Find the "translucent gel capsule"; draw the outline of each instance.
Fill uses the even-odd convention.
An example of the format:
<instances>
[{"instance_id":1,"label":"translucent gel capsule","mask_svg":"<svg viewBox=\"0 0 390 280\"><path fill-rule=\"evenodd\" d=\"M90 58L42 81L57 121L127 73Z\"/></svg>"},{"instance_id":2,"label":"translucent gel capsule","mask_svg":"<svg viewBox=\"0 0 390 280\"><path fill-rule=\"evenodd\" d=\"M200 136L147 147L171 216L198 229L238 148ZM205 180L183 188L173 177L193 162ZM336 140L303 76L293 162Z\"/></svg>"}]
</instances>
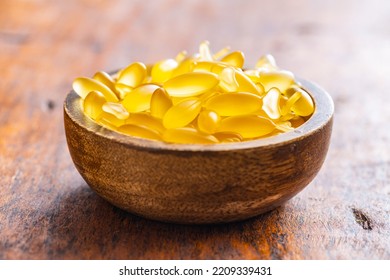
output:
<instances>
[{"instance_id":1,"label":"translucent gel capsule","mask_svg":"<svg viewBox=\"0 0 390 280\"><path fill-rule=\"evenodd\" d=\"M83 107L84 113L94 120L98 119L99 117L103 112L102 106L106 103L106 99L105 98L102 94L96 91L91 91L86 97L83 101Z\"/></svg>"},{"instance_id":2,"label":"translucent gel capsule","mask_svg":"<svg viewBox=\"0 0 390 280\"><path fill-rule=\"evenodd\" d=\"M118 83L124 84L134 88L140 85L145 79L147 75L147 70L145 64L138 62L136 62L131 64L123 70L121 72L117 80Z\"/></svg>"},{"instance_id":3,"label":"translucent gel capsule","mask_svg":"<svg viewBox=\"0 0 390 280\"><path fill-rule=\"evenodd\" d=\"M220 142L239 142L243 141L243 138L239 133L226 131L221 131L223 132L217 132L212 135L217 138Z\"/></svg>"},{"instance_id":4,"label":"translucent gel capsule","mask_svg":"<svg viewBox=\"0 0 390 280\"><path fill-rule=\"evenodd\" d=\"M215 96L209 99L205 105L205 108L209 109L214 111L221 116L228 116L245 115L250 114L257 111L261 109L262 105L262 101L260 97L254 94L242 92L237 93L227 93Z\"/></svg>"},{"instance_id":5,"label":"translucent gel capsule","mask_svg":"<svg viewBox=\"0 0 390 280\"><path fill-rule=\"evenodd\" d=\"M263 99L263 103L262 108L267 114L271 119L276 119L280 118L281 115L279 105L281 95L280 91L276 88L271 88L264 97Z\"/></svg>"},{"instance_id":6,"label":"translucent gel capsule","mask_svg":"<svg viewBox=\"0 0 390 280\"><path fill-rule=\"evenodd\" d=\"M224 69L223 69L219 75L220 82L219 84L220 88L224 90L226 92L237 92L239 87L239 85L236 79L235 71L232 67L228 67Z\"/></svg>"},{"instance_id":7,"label":"translucent gel capsule","mask_svg":"<svg viewBox=\"0 0 390 280\"><path fill-rule=\"evenodd\" d=\"M296 91L295 93L291 95L282 107L282 115L286 115L291 112L291 109L294 104L301 98L302 94L300 91Z\"/></svg>"},{"instance_id":8,"label":"translucent gel capsule","mask_svg":"<svg viewBox=\"0 0 390 280\"><path fill-rule=\"evenodd\" d=\"M103 112L100 116L98 121L102 124L109 127L110 128L116 130L116 128L124 124L125 124L125 120L121 119L118 119L115 115L103 111Z\"/></svg>"},{"instance_id":9,"label":"translucent gel capsule","mask_svg":"<svg viewBox=\"0 0 390 280\"><path fill-rule=\"evenodd\" d=\"M230 49L230 47L226 46L228 47L225 47L217 52L213 55L213 60L217 60L225 56L229 53Z\"/></svg>"},{"instance_id":10,"label":"translucent gel capsule","mask_svg":"<svg viewBox=\"0 0 390 280\"><path fill-rule=\"evenodd\" d=\"M123 106L122 104L118 103L110 102L106 102L102 107L103 111L107 113L111 114L117 117L118 119L123 120L129 117L129 114Z\"/></svg>"},{"instance_id":11,"label":"translucent gel capsule","mask_svg":"<svg viewBox=\"0 0 390 280\"><path fill-rule=\"evenodd\" d=\"M128 124L126 124L119 127L118 130L120 132L128 135L137 137L150 139L155 140L161 140L161 135L156 131L152 129L142 125Z\"/></svg>"},{"instance_id":12,"label":"translucent gel capsule","mask_svg":"<svg viewBox=\"0 0 390 280\"><path fill-rule=\"evenodd\" d=\"M99 71L94 74L93 79L98 81L102 83L108 87L109 89L115 93L116 93L115 84L114 80L110 75L103 71Z\"/></svg>"},{"instance_id":13,"label":"translucent gel capsule","mask_svg":"<svg viewBox=\"0 0 390 280\"><path fill-rule=\"evenodd\" d=\"M213 60L211 52L209 47L209 43L208 41L204 41L200 44L199 51L200 59L204 61L211 61Z\"/></svg>"},{"instance_id":14,"label":"translucent gel capsule","mask_svg":"<svg viewBox=\"0 0 390 280\"><path fill-rule=\"evenodd\" d=\"M151 73L152 81L156 83L163 83L171 78L173 74L173 71L177 68L179 64L178 63L175 59L167 59L156 63L153 67L151 71Z\"/></svg>"},{"instance_id":15,"label":"translucent gel capsule","mask_svg":"<svg viewBox=\"0 0 390 280\"><path fill-rule=\"evenodd\" d=\"M196 63L192 58L187 58L180 62L178 66L174 69L172 73L172 77L175 77L186 73L191 72L194 70Z\"/></svg>"},{"instance_id":16,"label":"translucent gel capsule","mask_svg":"<svg viewBox=\"0 0 390 280\"><path fill-rule=\"evenodd\" d=\"M279 71L261 72L260 75L259 82L263 85L266 92L268 92L272 87L276 87L277 88L282 92L286 91L294 82L294 76L291 72L282 70L283 71Z\"/></svg>"},{"instance_id":17,"label":"translucent gel capsule","mask_svg":"<svg viewBox=\"0 0 390 280\"><path fill-rule=\"evenodd\" d=\"M206 92L215 87L219 82L217 75L210 73L196 72L192 72L175 77L165 82L163 86L170 96L183 97L187 97L196 96Z\"/></svg>"},{"instance_id":18,"label":"translucent gel capsule","mask_svg":"<svg viewBox=\"0 0 390 280\"><path fill-rule=\"evenodd\" d=\"M301 97L297 100L291 108L294 113L300 116L307 116L311 115L314 111L314 104L309 94L305 91L299 88L296 90L299 91L301 93Z\"/></svg>"},{"instance_id":19,"label":"translucent gel capsule","mask_svg":"<svg viewBox=\"0 0 390 280\"><path fill-rule=\"evenodd\" d=\"M277 67L275 59L272 55L268 54L262 56L257 62L255 66L256 69L268 70L270 71L277 70Z\"/></svg>"},{"instance_id":20,"label":"translucent gel capsule","mask_svg":"<svg viewBox=\"0 0 390 280\"><path fill-rule=\"evenodd\" d=\"M255 138L264 136L272 132L275 128L275 124L270 120L266 118L254 115L246 115L242 116L236 116L228 117L222 120L218 129L218 131L229 131L234 132L239 134L245 138Z\"/></svg>"},{"instance_id":21,"label":"translucent gel capsule","mask_svg":"<svg viewBox=\"0 0 390 280\"><path fill-rule=\"evenodd\" d=\"M119 96L119 99L125 99L123 98L135 88L129 86L125 84L119 83L114 83L115 89Z\"/></svg>"},{"instance_id":22,"label":"translucent gel capsule","mask_svg":"<svg viewBox=\"0 0 390 280\"><path fill-rule=\"evenodd\" d=\"M240 51L236 51L227 55L221 59L221 61L238 68L242 68L244 64L244 59L245 61L244 54Z\"/></svg>"},{"instance_id":23,"label":"translucent gel capsule","mask_svg":"<svg viewBox=\"0 0 390 280\"><path fill-rule=\"evenodd\" d=\"M164 89L163 88L159 88L154 91L154 92L151 98L150 105L150 112L152 116L162 119L166 112L173 104L171 99Z\"/></svg>"},{"instance_id":24,"label":"translucent gel capsule","mask_svg":"<svg viewBox=\"0 0 390 280\"><path fill-rule=\"evenodd\" d=\"M169 128L176 128L183 127L192 122L198 115L201 109L202 104L199 98L190 98L182 101L170 108L165 114L163 118L163 123L164 127Z\"/></svg>"},{"instance_id":25,"label":"translucent gel capsule","mask_svg":"<svg viewBox=\"0 0 390 280\"><path fill-rule=\"evenodd\" d=\"M111 102L115 102L119 100L115 93L102 83L96 80L89 78L83 77L79 77L74 80L73 84L73 88L76 93L82 98L84 99L90 91L98 91L103 94L107 101Z\"/></svg>"},{"instance_id":26,"label":"translucent gel capsule","mask_svg":"<svg viewBox=\"0 0 390 280\"><path fill-rule=\"evenodd\" d=\"M184 128L179 128L167 129L164 133L162 137L163 140L167 142L173 143L188 144L213 144L218 143L218 141L214 136L205 134L202 133L193 128L190 128L186 127Z\"/></svg>"},{"instance_id":27,"label":"translucent gel capsule","mask_svg":"<svg viewBox=\"0 0 390 280\"><path fill-rule=\"evenodd\" d=\"M235 73L235 78L238 84L238 88L237 91L248 92L258 94L260 94L257 87L256 86L249 77L245 75L242 71L236 70Z\"/></svg>"},{"instance_id":28,"label":"translucent gel capsule","mask_svg":"<svg viewBox=\"0 0 390 280\"><path fill-rule=\"evenodd\" d=\"M276 129L277 129L283 132L288 132L293 130L294 129L291 124L291 122L287 121L283 122L277 122L276 125Z\"/></svg>"},{"instance_id":29,"label":"translucent gel capsule","mask_svg":"<svg viewBox=\"0 0 390 280\"><path fill-rule=\"evenodd\" d=\"M154 91L159 88L159 86L152 84L146 84L140 86L136 88L128 94L126 95L122 101L122 105L125 107L128 112L132 113L136 112L140 112L151 109L150 108L150 102Z\"/></svg>"},{"instance_id":30,"label":"translucent gel capsule","mask_svg":"<svg viewBox=\"0 0 390 280\"><path fill-rule=\"evenodd\" d=\"M205 110L201 112L200 112L197 119L197 126L199 130L199 131L203 132L207 134L211 134L215 132L220 122L220 117L216 112L209 110Z\"/></svg>"},{"instance_id":31,"label":"translucent gel capsule","mask_svg":"<svg viewBox=\"0 0 390 280\"><path fill-rule=\"evenodd\" d=\"M220 74L225 68L230 67L229 65L221 62L211 61L197 61L193 69L194 72L208 72L213 73L217 75L221 75Z\"/></svg>"},{"instance_id":32,"label":"translucent gel capsule","mask_svg":"<svg viewBox=\"0 0 390 280\"><path fill-rule=\"evenodd\" d=\"M152 116L147 113L141 112L143 113L133 113L125 120L125 124L132 124L141 125L145 127L149 128L160 133L162 133L165 129L163 125L161 120L156 118Z\"/></svg>"}]
</instances>

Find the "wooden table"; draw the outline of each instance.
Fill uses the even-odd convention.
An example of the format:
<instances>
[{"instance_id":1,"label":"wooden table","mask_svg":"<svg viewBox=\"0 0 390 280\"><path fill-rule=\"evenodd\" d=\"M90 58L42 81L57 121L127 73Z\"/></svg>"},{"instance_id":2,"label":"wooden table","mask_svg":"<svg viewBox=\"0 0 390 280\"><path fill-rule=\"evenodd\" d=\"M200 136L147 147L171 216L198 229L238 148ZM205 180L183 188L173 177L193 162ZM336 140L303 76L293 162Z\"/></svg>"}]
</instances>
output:
<instances>
[{"instance_id":1,"label":"wooden table","mask_svg":"<svg viewBox=\"0 0 390 280\"><path fill-rule=\"evenodd\" d=\"M0 259L390 259L390 38L390 1L236 1L50 1L2 0L0 6L0 185ZM91 75L98 69L113 70L138 60L148 62L174 56L183 49L194 52L203 39L210 40L213 51L229 45L246 53L248 65L252 65L261 54L273 53L280 66L321 85L330 93L335 102L335 120L331 146L325 164L317 177L304 191L276 210L247 221L222 225L188 226L161 223L140 218L112 206L91 191L76 170L70 158L64 135L62 105L74 77Z\"/></svg>"}]
</instances>

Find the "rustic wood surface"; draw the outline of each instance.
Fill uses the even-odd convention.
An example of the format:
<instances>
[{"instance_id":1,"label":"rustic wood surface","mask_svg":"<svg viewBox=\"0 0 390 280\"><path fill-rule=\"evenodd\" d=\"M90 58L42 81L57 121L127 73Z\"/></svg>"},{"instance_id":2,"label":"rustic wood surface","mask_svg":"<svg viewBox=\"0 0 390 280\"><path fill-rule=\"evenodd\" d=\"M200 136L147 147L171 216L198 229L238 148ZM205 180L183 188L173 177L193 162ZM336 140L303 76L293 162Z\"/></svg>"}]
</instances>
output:
<instances>
[{"instance_id":1,"label":"rustic wood surface","mask_svg":"<svg viewBox=\"0 0 390 280\"><path fill-rule=\"evenodd\" d=\"M0 259L390 259L390 111L388 107L390 100L390 1L205 1L53 1L1 0L0 5L0 62L2 73L0 84ZM71 161L64 136L62 105L74 77L91 74L98 69L113 70L136 60L150 62L172 56L183 49L194 52L198 43L207 38L215 51L226 45L245 51L249 65L262 53L273 53L280 66L321 85L330 93L335 102L335 117L332 141L326 162L317 177L306 189L277 210L244 222L206 226L184 226L156 222L137 217L112 206L94 193L81 178Z\"/></svg>"}]
</instances>

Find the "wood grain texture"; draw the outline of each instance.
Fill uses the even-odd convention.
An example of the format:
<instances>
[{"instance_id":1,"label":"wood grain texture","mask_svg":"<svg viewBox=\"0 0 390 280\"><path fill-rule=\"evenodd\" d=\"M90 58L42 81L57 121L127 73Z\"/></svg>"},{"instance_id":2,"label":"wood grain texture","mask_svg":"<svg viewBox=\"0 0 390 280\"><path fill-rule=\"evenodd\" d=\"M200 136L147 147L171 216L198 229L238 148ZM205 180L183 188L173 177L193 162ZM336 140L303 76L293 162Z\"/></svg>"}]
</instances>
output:
<instances>
[{"instance_id":1,"label":"wood grain texture","mask_svg":"<svg viewBox=\"0 0 390 280\"><path fill-rule=\"evenodd\" d=\"M386 1L283 1L155 1L147 5L145 1L36 1L0 1L0 64L3 70L0 85L0 259L390 259L390 137L389 122L390 82L389 78L390 40L389 25L390 3ZM253 63L259 55L269 52L275 56L281 67L291 70L301 77L315 81L326 89L335 101L335 117L332 141L326 162L316 179L301 193L277 210L244 222L211 226L181 226L150 221L127 213L114 207L97 196L77 173L67 150L63 127L62 103L74 77L93 74L98 69L113 70L137 60L148 62L172 56L183 49L193 52L200 41L209 39L214 51L227 44L246 53L247 63Z\"/></svg>"}]
</instances>

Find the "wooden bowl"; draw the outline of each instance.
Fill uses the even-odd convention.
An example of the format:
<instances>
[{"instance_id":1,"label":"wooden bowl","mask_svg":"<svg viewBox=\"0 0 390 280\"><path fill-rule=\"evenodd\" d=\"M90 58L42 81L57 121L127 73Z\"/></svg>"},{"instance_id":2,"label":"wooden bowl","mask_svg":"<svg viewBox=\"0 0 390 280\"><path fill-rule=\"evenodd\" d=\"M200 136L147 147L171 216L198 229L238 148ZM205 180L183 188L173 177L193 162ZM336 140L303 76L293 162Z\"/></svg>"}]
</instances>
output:
<instances>
[{"instance_id":1,"label":"wooden bowl","mask_svg":"<svg viewBox=\"0 0 390 280\"><path fill-rule=\"evenodd\" d=\"M97 194L118 207L144 217L162 221L189 224L216 223L236 221L246 219L274 209L291 198L309 184L318 172L324 161L330 141L334 108L332 99L325 91L313 83L303 80L299 80L315 101L315 112L307 122L293 131L268 138L238 143L207 145L191 144L187 145L166 143L123 135L107 129L97 124L84 115L81 109L81 100L75 92L71 91L66 98L64 105L64 121L67 141L70 153L76 167L84 179Z\"/></svg>"}]
</instances>

